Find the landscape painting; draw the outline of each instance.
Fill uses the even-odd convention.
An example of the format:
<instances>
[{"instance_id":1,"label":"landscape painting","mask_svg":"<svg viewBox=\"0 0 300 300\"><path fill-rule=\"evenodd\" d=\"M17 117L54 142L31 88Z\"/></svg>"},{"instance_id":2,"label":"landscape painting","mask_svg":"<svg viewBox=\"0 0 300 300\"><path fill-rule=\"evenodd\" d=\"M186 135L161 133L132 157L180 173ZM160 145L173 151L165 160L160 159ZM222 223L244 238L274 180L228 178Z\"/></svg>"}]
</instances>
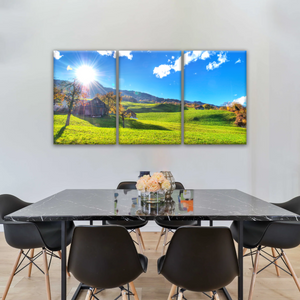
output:
<instances>
[{"instance_id":1,"label":"landscape painting","mask_svg":"<svg viewBox=\"0 0 300 300\"><path fill-rule=\"evenodd\" d=\"M247 108L246 81L246 51L184 51L184 144L246 144L247 140Z\"/></svg>"},{"instance_id":2,"label":"landscape painting","mask_svg":"<svg viewBox=\"0 0 300 300\"><path fill-rule=\"evenodd\" d=\"M116 52L114 51L54 51L53 55L54 67L54 89L53 106L54 128L53 132L54 136L54 144L116 144L116 138Z\"/></svg>"},{"instance_id":3,"label":"landscape painting","mask_svg":"<svg viewBox=\"0 0 300 300\"><path fill-rule=\"evenodd\" d=\"M181 51L119 51L119 90L120 94L119 101L119 144L181 144Z\"/></svg>"}]
</instances>

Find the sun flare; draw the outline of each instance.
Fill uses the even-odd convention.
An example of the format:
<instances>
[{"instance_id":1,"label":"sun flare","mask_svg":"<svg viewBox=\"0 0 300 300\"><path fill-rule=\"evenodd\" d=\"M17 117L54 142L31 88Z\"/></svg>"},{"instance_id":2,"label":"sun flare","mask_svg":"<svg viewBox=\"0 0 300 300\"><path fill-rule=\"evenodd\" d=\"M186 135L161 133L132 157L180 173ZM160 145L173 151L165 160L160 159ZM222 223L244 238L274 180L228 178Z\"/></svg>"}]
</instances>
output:
<instances>
[{"instance_id":1,"label":"sun flare","mask_svg":"<svg viewBox=\"0 0 300 300\"><path fill-rule=\"evenodd\" d=\"M94 69L90 66L86 65L81 65L76 71L76 76L78 80L82 82L82 83L86 85L90 83L95 80L96 73Z\"/></svg>"}]
</instances>

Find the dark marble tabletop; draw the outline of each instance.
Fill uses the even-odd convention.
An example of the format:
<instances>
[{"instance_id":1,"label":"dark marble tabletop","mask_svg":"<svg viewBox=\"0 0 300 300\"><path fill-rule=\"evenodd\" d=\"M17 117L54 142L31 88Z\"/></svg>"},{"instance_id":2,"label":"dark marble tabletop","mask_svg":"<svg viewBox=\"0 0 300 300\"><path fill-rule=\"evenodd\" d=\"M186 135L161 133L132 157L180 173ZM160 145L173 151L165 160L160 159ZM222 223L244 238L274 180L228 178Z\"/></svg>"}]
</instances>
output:
<instances>
[{"instance_id":1,"label":"dark marble tabletop","mask_svg":"<svg viewBox=\"0 0 300 300\"><path fill-rule=\"evenodd\" d=\"M45 221L68 220L97 220L120 219L144 219L153 220L156 216L160 216L166 219L191 219L214 220L239 220L282 221L287 220L291 221L300 220L300 216L252 196L237 190L188 190L185 194L185 200L181 191L177 190L173 192L171 201L155 204L142 201L138 194L137 190L90 189L69 189L58 193L4 217L6 220L17 221Z\"/></svg>"}]
</instances>

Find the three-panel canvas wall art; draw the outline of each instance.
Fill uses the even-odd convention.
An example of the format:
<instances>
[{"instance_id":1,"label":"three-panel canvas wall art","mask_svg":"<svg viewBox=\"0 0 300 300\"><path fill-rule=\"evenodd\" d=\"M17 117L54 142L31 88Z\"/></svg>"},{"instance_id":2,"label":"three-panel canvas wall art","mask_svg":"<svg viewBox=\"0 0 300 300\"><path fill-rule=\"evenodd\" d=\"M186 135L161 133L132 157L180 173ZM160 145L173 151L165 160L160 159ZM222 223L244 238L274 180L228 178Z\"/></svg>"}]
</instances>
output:
<instances>
[{"instance_id":1,"label":"three-panel canvas wall art","mask_svg":"<svg viewBox=\"0 0 300 300\"><path fill-rule=\"evenodd\" d=\"M246 55L246 51L118 51L109 50L105 51L54 51L54 93L53 104L54 130L54 144L116 144L118 139L118 144L181 144L183 135L184 144L246 144L247 136Z\"/></svg>"}]
</instances>

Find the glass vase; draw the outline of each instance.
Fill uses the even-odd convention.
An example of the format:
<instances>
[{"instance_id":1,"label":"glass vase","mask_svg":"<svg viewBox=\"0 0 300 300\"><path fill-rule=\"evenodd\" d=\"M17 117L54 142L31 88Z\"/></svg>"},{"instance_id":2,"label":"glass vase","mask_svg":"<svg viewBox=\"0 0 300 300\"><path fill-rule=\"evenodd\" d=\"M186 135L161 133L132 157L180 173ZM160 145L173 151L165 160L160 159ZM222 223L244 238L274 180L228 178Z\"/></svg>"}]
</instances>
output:
<instances>
[{"instance_id":1,"label":"glass vase","mask_svg":"<svg viewBox=\"0 0 300 300\"><path fill-rule=\"evenodd\" d=\"M162 190L160 190L156 192L141 192L141 200L148 203L157 203L161 202L165 200L165 192Z\"/></svg>"},{"instance_id":2,"label":"glass vase","mask_svg":"<svg viewBox=\"0 0 300 300\"><path fill-rule=\"evenodd\" d=\"M172 200L172 196L173 190L177 189L176 188L176 185L175 180L171 172L169 171L161 171L161 172L164 176L170 183L171 186L170 189L166 190L165 195L165 199L166 201L170 201Z\"/></svg>"}]
</instances>

